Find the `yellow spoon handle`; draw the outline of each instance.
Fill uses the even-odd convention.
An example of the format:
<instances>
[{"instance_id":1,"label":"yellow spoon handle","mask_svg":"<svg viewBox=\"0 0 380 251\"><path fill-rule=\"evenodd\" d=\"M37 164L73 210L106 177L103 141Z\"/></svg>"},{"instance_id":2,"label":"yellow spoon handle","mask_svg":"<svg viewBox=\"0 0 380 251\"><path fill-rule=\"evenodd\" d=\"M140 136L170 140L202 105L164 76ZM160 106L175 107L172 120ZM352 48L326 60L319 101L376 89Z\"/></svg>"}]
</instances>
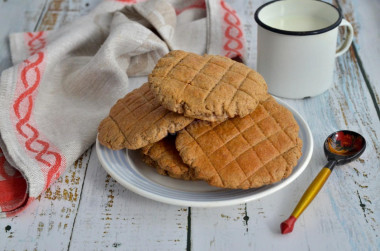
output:
<instances>
[{"instance_id":1,"label":"yellow spoon handle","mask_svg":"<svg viewBox=\"0 0 380 251\"><path fill-rule=\"evenodd\" d=\"M311 202L315 197L321 189L330 175L332 170L328 169L330 168L324 167L315 178L305 192L294 210L291 215L295 217L296 218L298 218Z\"/></svg>"},{"instance_id":2,"label":"yellow spoon handle","mask_svg":"<svg viewBox=\"0 0 380 251\"><path fill-rule=\"evenodd\" d=\"M307 189L298 203L296 207L289 218L280 224L282 234L286 234L292 232L295 223L298 218L307 207L312 201L321 189L330 175L332 170L336 164L336 161L330 161L319 173L312 182Z\"/></svg>"}]
</instances>

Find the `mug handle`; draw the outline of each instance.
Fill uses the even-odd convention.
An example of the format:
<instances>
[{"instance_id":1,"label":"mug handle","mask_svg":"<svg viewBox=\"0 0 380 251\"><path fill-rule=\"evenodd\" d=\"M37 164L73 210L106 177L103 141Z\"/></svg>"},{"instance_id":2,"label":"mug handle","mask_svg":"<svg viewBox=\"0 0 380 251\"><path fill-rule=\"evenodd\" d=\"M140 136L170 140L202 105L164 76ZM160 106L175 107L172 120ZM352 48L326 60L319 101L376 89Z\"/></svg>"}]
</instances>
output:
<instances>
[{"instance_id":1,"label":"mug handle","mask_svg":"<svg viewBox=\"0 0 380 251\"><path fill-rule=\"evenodd\" d=\"M353 39L353 35L354 33L352 25L346 20L344 19L342 19L342 21L339 27L343 26L346 28L345 31L345 39L343 43L339 45L339 46L336 51L336 55L335 56L337 57L341 55L347 51L351 44Z\"/></svg>"}]
</instances>

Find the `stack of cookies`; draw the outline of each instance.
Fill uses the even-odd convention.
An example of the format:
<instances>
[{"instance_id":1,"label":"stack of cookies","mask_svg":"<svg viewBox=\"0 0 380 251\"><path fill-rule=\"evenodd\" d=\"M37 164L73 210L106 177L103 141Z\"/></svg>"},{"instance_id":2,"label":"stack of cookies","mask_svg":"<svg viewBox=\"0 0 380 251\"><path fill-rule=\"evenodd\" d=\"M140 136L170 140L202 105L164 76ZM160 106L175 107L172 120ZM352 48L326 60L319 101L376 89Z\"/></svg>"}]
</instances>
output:
<instances>
[{"instance_id":1,"label":"stack of cookies","mask_svg":"<svg viewBox=\"0 0 380 251\"><path fill-rule=\"evenodd\" d=\"M208 55L203 56L183 51L172 51L160 59L150 75L148 82L119 100L111 109L108 117L101 122L98 129L98 139L101 144L113 150L128 149L133 150L140 149L144 162L155 168L159 174L185 180L203 180L214 186L235 189L255 188L277 182L289 176L301 155L302 142L298 135L299 127L290 111L276 102L274 98L267 93L267 86L261 75L243 64L222 56Z\"/></svg>"}]
</instances>

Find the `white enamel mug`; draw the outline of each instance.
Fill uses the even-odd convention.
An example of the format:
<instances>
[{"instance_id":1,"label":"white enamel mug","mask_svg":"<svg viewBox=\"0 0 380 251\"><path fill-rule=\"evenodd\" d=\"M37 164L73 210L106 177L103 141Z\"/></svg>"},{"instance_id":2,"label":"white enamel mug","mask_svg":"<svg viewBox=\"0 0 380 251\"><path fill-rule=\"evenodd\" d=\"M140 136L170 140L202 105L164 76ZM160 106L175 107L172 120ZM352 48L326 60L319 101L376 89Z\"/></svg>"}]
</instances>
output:
<instances>
[{"instance_id":1,"label":"white enamel mug","mask_svg":"<svg viewBox=\"0 0 380 251\"><path fill-rule=\"evenodd\" d=\"M341 55L348 50L353 38L353 29L350 23L343 19L340 11L334 6L326 2L315 0L283 0L269 2L261 6L255 13L255 19L258 24L257 65L257 71L263 76L267 83L269 93L281 97L299 99L318 95L329 89L333 83L333 75L336 57ZM338 26L346 27L344 34L343 42L337 47Z\"/></svg>"}]
</instances>

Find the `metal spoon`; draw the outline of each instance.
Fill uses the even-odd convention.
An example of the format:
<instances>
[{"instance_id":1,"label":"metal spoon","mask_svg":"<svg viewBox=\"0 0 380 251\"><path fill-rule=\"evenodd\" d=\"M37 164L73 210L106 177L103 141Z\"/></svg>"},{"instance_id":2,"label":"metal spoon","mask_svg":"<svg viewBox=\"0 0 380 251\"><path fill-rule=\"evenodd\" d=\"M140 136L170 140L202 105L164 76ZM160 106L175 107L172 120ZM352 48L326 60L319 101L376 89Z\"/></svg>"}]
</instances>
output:
<instances>
[{"instance_id":1,"label":"metal spoon","mask_svg":"<svg viewBox=\"0 0 380 251\"><path fill-rule=\"evenodd\" d=\"M366 147L366 142L363 136L355 132L346 130L345 130L335 132L328 136L324 143L324 151L327 158L328 162L318 174L305 192L289 218L285 221L281 223L281 233L286 234L292 232L295 223L298 218L316 196L328 178L331 172L336 165L342 165L350 162L358 158L364 151Z\"/></svg>"}]
</instances>

